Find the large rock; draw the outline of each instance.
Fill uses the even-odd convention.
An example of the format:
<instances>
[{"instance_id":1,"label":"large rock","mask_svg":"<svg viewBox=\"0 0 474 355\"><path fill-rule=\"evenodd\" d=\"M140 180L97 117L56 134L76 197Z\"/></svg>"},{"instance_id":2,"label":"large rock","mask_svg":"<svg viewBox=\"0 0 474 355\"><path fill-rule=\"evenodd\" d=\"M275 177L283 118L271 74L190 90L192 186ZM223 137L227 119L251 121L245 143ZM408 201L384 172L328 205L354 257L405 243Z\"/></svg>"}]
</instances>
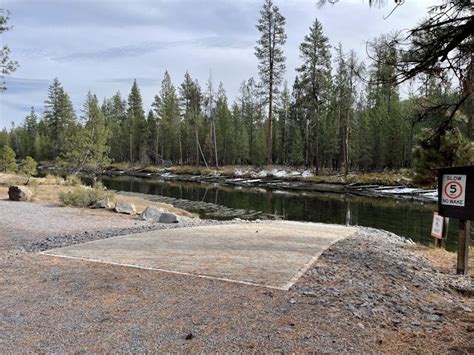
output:
<instances>
[{"instance_id":1,"label":"large rock","mask_svg":"<svg viewBox=\"0 0 474 355\"><path fill-rule=\"evenodd\" d=\"M111 200L111 199L107 197L107 198L97 201L90 207L93 209L98 209L102 208L107 209L112 209L114 208L114 204Z\"/></svg>"},{"instance_id":2,"label":"large rock","mask_svg":"<svg viewBox=\"0 0 474 355\"><path fill-rule=\"evenodd\" d=\"M142 220L144 220L158 222L161 216L164 211L163 209L152 206L148 206L142 213L139 218Z\"/></svg>"},{"instance_id":3,"label":"large rock","mask_svg":"<svg viewBox=\"0 0 474 355\"><path fill-rule=\"evenodd\" d=\"M11 186L10 186L8 191L9 199L15 201L30 201L32 196L32 194L31 190L24 186L20 186L15 185Z\"/></svg>"},{"instance_id":4,"label":"large rock","mask_svg":"<svg viewBox=\"0 0 474 355\"><path fill-rule=\"evenodd\" d=\"M159 223L177 223L179 222L178 218L175 214L169 213L162 213L159 218Z\"/></svg>"},{"instance_id":5,"label":"large rock","mask_svg":"<svg viewBox=\"0 0 474 355\"><path fill-rule=\"evenodd\" d=\"M135 206L131 203L122 201L120 201L115 204L115 206L114 211L118 213L129 214L131 215L136 214L136 210Z\"/></svg>"}]
</instances>

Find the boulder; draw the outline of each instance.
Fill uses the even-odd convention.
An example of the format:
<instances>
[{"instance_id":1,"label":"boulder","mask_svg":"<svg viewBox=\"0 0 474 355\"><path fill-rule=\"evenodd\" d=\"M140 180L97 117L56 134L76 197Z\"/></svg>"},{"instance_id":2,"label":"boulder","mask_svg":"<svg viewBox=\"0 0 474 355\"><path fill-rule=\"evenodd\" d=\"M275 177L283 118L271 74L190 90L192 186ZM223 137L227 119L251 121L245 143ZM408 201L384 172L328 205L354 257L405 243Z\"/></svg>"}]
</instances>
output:
<instances>
[{"instance_id":1,"label":"boulder","mask_svg":"<svg viewBox=\"0 0 474 355\"><path fill-rule=\"evenodd\" d=\"M115 204L115 206L114 211L118 213L128 214L132 215L136 214L136 210L135 206L131 203L122 201L120 201Z\"/></svg>"},{"instance_id":2,"label":"boulder","mask_svg":"<svg viewBox=\"0 0 474 355\"><path fill-rule=\"evenodd\" d=\"M107 196L107 198L94 202L91 207L93 209L102 209L100 208L108 209L112 209L114 208L114 204Z\"/></svg>"},{"instance_id":3,"label":"boulder","mask_svg":"<svg viewBox=\"0 0 474 355\"><path fill-rule=\"evenodd\" d=\"M30 201L32 197L32 193L30 189L29 190L26 186L22 186L12 185L14 186L10 186L8 191L9 199L13 201Z\"/></svg>"},{"instance_id":4,"label":"boulder","mask_svg":"<svg viewBox=\"0 0 474 355\"><path fill-rule=\"evenodd\" d=\"M179 223L178 217L175 214L171 213L162 213L159 218L159 223Z\"/></svg>"},{"instance_id":5,"label":"boulder","mask_svg":"<svg viewBox=\"0 0 474 355\"><path fill-rule=\"evenodd\" d=\"M161 215L164 211L163 209L152 206L148 206L141 214L139 218L142 220L152 221L157 222L159 221Z\"/></svg>"}]
</instances>

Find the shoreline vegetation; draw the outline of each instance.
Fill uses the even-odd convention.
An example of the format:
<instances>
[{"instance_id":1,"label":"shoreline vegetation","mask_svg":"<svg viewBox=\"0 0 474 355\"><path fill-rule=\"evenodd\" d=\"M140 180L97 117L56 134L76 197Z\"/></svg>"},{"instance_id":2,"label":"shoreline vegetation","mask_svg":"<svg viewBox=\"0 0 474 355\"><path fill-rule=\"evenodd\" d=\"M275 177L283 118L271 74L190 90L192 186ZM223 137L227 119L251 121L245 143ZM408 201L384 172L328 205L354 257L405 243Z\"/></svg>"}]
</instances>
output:
<instances>
[{"instance_id":1,"label":"shoreline vegetation","mask_svg":"<svg viewBox=\"0 0 474 355\"><path fill-rule=\"evenodd\" d=\"M190 182L213 183L232 186L255 187L270 189L301 191L310 191L336 193L346 193L365 196L418 201L420 202L433 203L437 201L437 191L434 186L422 186L413 182L412 175L409 170L361 173L337 174L333 172L322 171L317 174L311 169L303 167L291 167L278 165L264 166L234 165L225 166L215 169L198 166L180 165L166 167L162 166L119 163L113 163L106 167L100 175L109 176L126 176L142 178L154 178ZM56 172L57 166L52 164L42 164L38 169L44 172ZM82 171L86 176L90 173L94 175L94 171L86 168Z\"/></svg>"}]
</instances>

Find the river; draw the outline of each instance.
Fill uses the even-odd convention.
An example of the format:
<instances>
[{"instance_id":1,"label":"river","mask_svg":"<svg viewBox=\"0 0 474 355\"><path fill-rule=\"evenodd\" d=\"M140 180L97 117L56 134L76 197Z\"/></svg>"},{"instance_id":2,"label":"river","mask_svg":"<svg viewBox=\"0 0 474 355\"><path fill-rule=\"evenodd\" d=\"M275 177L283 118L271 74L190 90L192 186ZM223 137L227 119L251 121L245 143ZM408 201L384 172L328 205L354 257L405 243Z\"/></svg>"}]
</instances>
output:
<instances>
[{"instance_id":1,"label":"river","mask_svg":"<svg viewBox=\"0 0 474 355\"><path fill-rule=\"evenodd\" d=\"M411 239L421 244L430 245L434 243L430 233L432 214L436 209L436 204L410 201L402 201L385 198L376 198L335 193L299 192L282 191L258 188L246 188L217 184L196 183L171 180L136 178L138 177L109 177L105 176L101 179L106 187L112 190L146 194L148 198L166 202L170 202L179 206L192 206L201 218L212 218L223 219L234 218L232 211L246 211L260 219L259 212L269 216L289 220L365 226L386 230ZM446 246L448 250L455 250L457 243L457 220L451 220L451 226Z\"/></svg>"}]
</instances>

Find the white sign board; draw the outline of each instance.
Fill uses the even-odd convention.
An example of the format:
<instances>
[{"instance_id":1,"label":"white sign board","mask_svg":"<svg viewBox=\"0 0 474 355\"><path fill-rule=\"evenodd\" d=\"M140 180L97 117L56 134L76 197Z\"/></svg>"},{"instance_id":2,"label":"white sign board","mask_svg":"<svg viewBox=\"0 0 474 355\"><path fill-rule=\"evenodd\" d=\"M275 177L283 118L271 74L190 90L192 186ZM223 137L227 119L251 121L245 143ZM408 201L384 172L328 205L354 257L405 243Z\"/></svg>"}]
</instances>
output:
<instances>
[{"instance_id":1,"label":"white sign board","mask_svg":"<svg viewBox=\"0 0 474 355\"><path fill-rule=\"evenodd\" d=\"M466 179L466 175L443 175L442 185L442 189L441 204L446 205L463 207L465 204Z\"/></svg>"},{"instance_id":2,"label":"white sign board","mask_svg":"<svg viewBox=\"0 0 474 355\"><path fill-rule=\"evenodd\" d=\"M434 238L442 239L443 231L444 218L441 216L436 212L434 212L433 215L433 219L431 232L431 236L436 237Z\"/></svg>"}]
</instances>

